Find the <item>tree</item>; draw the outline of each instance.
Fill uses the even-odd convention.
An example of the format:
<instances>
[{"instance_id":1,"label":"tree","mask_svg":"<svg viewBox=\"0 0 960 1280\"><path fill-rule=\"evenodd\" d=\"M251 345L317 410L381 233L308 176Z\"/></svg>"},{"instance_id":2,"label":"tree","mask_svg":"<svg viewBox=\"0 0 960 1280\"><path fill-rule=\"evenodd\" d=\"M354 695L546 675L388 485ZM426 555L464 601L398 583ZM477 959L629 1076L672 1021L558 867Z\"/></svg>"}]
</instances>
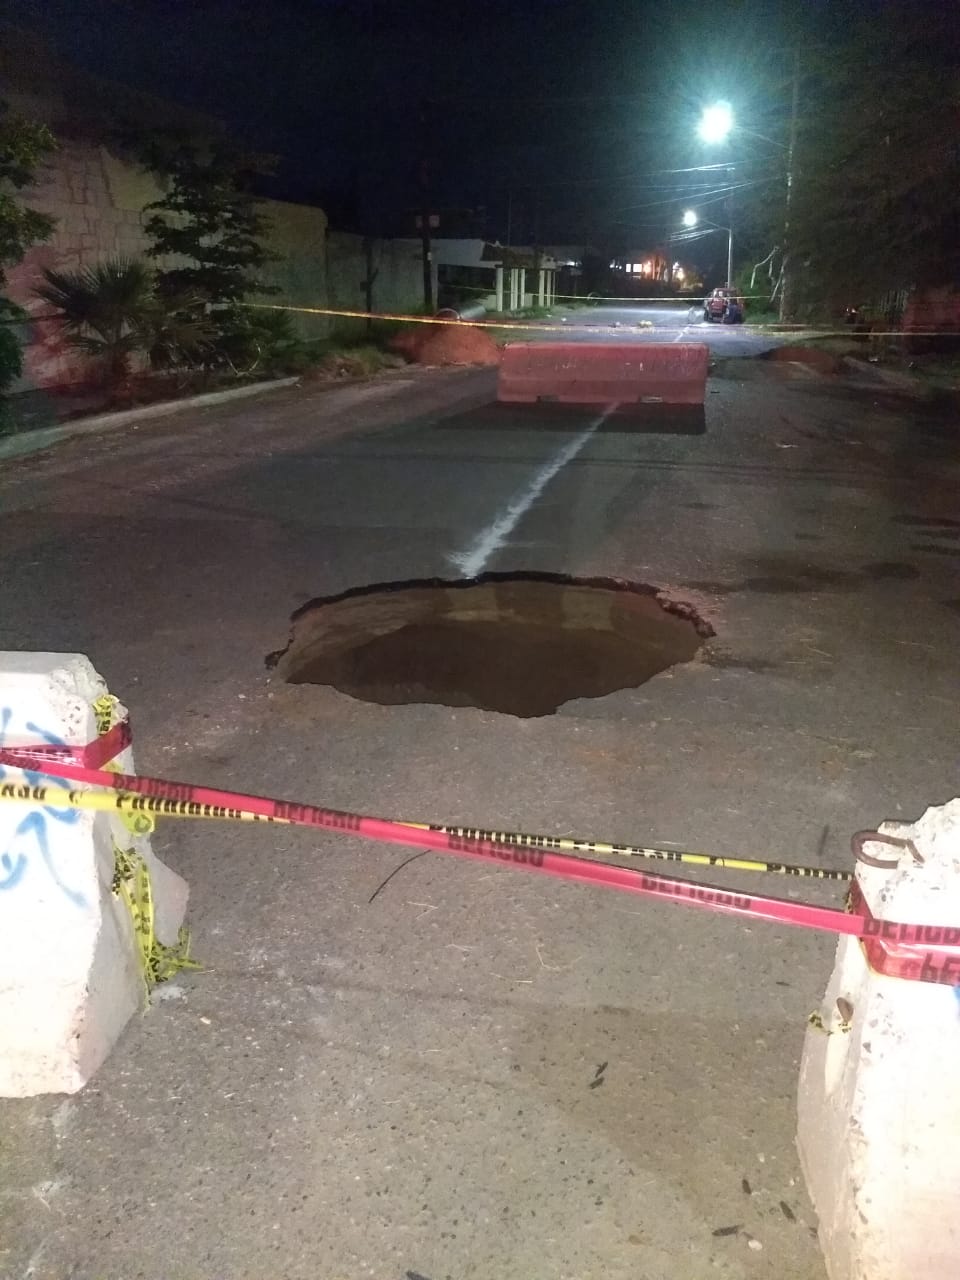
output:
<instances>
[{"instance_id":1,"label":"tree","mask_svg":"<svg viewBox=\"0 0 960 1280\"><path fill-rule=\"evenodd\" d=\"M251 190L253 178L270 172L269 158L243 152L224 138L201 140L172 132L133 140L144 165L169 185L165 196L146 207L151 214L144 227L153 242L147 254L163 264L155 276L158 300L172 303L192 295L217 337L207 346L208 363L223 363L235 369L255 365L264 354L294 340L287 318L258 313L241 305L251 296L276 292L259 278L261 269L274 258L261 242L270 225L260 212Z\"/></svg>"},{"instance_id":2,"label":"tree","mask_svg":"<svg viewBox=\"0 0 960 1280\"><path fill-rule=\"evenodd\" d=\"M808 297L837 303L878 300L886 291L960 279L960 220L957 193L960 182L960 44L952 10L905 6L872 16L869 23L849 24L842 38L804 53L805 72L791 222L791 252L797 264L797 285Z\"/></svg>"},{"instance_id":3,"label":"tree","mask_svg":"<svg viewBox=\"0 0 960 1280\"><path fill-rule=\"evenodd\" d=\"M152 214L144 226L153 243L147 254L154 259L184 258L184 265L164 266L158 273L159 291L189 289L213 305L234 304L253 294L269 291L257 273L273 258L260 242L268 227L249 188L254 175L265 171L265 160L240 152L225 140L201 143L184 137L164 137L146 144L143 155L146 165L170 184L166 195L146 207Z\"/></svg>"},{"instance_id":4,"label":"tree","mask_svg":"<svg viewBox=\"0 0 960 1280\"><path fill-rule=\"evenodd\" d=\"M16 324L26 318L24 312L5 295L6 278L4 268L20 261L30 246L48 237L53 229L53 219L20 203L18 193L33 182L36 172L44 157L55 149L55 141L47 128L11 112L6 103L0 101L0 397L20 374L22 366L20 347L15 330Z\"/></svg>"}]
</instances>

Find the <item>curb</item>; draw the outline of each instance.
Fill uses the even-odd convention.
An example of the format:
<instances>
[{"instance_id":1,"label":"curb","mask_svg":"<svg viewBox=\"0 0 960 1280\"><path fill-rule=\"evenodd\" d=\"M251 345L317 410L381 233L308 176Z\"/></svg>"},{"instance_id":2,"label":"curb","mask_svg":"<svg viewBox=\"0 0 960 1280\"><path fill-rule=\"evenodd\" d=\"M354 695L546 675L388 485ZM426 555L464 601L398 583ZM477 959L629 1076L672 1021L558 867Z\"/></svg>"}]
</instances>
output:
<instances>
[{"instance_id":1,"label":"curb","mask_svg":"<svg viewBox=\"0 0 960 1280\"><path fill-rule=\"evenodd\" d=\"M172 415L183 410L206 407L295 385L300 381L299 377L286 377L189 397L180 400L166 401L133 409L96 415L51 427L24 432L0 439L0 460L19 457L52 447L74 436L117 428L128 424Z\"/></svg>"}]
</instances>

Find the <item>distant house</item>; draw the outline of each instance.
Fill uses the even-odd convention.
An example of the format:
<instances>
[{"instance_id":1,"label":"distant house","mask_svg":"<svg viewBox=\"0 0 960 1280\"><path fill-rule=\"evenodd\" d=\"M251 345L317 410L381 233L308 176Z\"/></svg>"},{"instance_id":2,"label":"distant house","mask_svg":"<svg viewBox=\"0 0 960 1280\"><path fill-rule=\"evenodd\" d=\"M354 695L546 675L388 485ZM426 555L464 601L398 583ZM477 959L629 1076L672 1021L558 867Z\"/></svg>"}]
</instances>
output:
<instances>
[{"instance_id":1,"label":"distant house","mask_svg":"<svg viewBox=\"0 0 960 1280\"><path fill-rule=\"evenodd\" d=\"M457 239L437 238L431 243L437 272L438 296L443 305L453 305L471 298L496 311L514 311L533 306L551 306L557 299L559 273L569 264L558 259L550 249L524 246L505 246L480 239Z\"/></svg>"}]
</instances>

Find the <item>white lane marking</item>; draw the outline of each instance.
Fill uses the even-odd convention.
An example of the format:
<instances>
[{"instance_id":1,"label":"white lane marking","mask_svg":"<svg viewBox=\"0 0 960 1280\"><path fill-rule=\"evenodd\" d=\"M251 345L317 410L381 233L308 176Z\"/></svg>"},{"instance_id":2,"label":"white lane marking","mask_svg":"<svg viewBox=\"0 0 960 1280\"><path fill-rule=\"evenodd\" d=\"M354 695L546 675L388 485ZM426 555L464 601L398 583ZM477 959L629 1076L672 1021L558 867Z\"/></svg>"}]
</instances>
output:
<instances>
[{"instance_id":1,"label":"white lane marking","mask_svg":"<svg viewBox=\"0 0 960 1280\"><path fill-rule=\"evenodd\" d=\"M449 556L448 560L459 569L465 578L473 578L481 574L492 556L502 547L512 531L551 481L583 448L595 432L618 406L612 404L561 450L540 470L528 487L518 494L490 526L482 532L466 551Z\"/></svg>"},{"instance_id":2,"label":"white lane marking","mask_svg":"<svg viewBox=\"0 0 960 1280\"><path fill-rule=\"evenodd\" d=\"M679 330L676 337L672 341L675 343L681 341L685 336L687 332L687 327L685 326Z\"/></svg>"}]
</instances>

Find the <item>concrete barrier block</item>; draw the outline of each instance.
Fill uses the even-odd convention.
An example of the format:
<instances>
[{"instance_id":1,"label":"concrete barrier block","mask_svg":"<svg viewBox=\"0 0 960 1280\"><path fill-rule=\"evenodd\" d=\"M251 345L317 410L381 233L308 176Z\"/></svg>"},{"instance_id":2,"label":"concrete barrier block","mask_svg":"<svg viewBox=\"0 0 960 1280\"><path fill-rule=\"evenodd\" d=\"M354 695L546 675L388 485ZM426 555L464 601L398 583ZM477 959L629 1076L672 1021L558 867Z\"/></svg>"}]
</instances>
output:
<instances>
[{"instance_id":1,"label":"concrete barrier block","mask_svg":"<svg viewBox=\"0 0 960 1280\"><path fill-rule=\"evenodd\" d=\"M114 814L2 802L0 806L0 1096L14 1097L79 1090L104 1060L131 1015L144 1004L144 982L129 911L112 889L116 847L133 848L145 861L152 877L157 937L174 944L186 907L187 884L154 856L147 837L133 835ZM98 737L93 702L107 693L105 684L82 654L0 652L0 743L6 749L43 744L82 747ZM128 747L116 760L124 772L134 772L132 750ZM77 785L30 773L29 781L70 787ZM0 768L3 782L23 781L20 771Z\"/></svg>"},{"instance_id":2,"label":"concrete barrier block","mask_svg":"<svg viewBox=\"0 0 960 1280\"><path fill-rule=\"evenodd\" d=\"M621 343L544 341L527 343L508 343L501 352L497 399L506 403L550 402L598 405L635 405L650 401L670 404L703 405L709 364L709 348L703 343Z\"/></svg>"},{"instance_id":3,"label":"concrete barrier block","mask_svg":"<svg viewBox=\"0 0 960 1280\"><path fill-rule=\"evenodd\" d=\"M798 1147L809 1190L820 1220L819 1235L830 1280L954 1280L960 1273L960 1089L956 1086L960 1049L960 988L881 975L869 968L859 940L844 938L839 943L835 965L820 1014L824 1029L809 1027L805 1040L798 1097ZM900 860L894 870L858 864L856 877L866 905L876 919L948 927L960 925L960 799L929 810L914 824L884 823L879 832L912 840L923 861L918 863L908 849L897 852L877 843L866 846L871 854Z\"/></svg>"}]
</instances>

